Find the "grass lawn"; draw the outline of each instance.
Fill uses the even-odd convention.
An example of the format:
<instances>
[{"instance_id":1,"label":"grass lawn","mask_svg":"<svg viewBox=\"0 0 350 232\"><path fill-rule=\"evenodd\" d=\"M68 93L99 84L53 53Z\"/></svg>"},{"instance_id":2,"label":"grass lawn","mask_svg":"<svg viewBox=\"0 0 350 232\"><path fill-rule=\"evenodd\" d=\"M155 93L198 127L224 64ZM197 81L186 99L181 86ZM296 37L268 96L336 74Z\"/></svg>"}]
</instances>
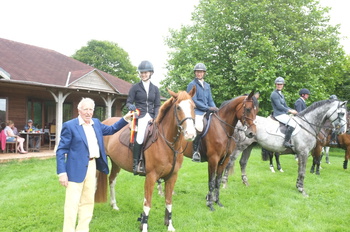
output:
<instances>
[{"instance_id":1,"label":"grass lawn","mask_svg":"<svg viewBox=\"0 0 350 232\"><path fill-rule=\"evenodd\" d=\"M206 205L205 197L208 191L207 163L193 163L190 159L185 158L175 188L175 194L173 198L173 224L176 230L189 232L198 231L205 232L219 231L223 232L228 231L296 231L350 231L348 220L350 213L348 202L349 190L349 171L343 170L342 165L344 158L344 150L331 148L330 155L330 164L322 163L321 175L317 176L309 172L312 160L309 156L304 188L310 197L303 197L297 190L295 186L297 175L297 163L294 159L294 155L284 155L280 157L284 173L270 171L268 162L261 160L260 149L256 148L250 158L247 169L250 187L244 186L241 181L239 165L236 161L236 171L234 175L230 176L227 189L221 189L220 197L223 209L215 205L215 211L211 212ZM33 160L0 164L0 231L21 231L36 232L62 231L63 209L65 190L59 184L56 174L55 159ZM94 217L90 225L90 231L94 232L125 231L138 231L139 225L137 219L142 211L144 177L139 177L122 170L118 178L116 188L119 211L112 210L108 203L99 203L95 205ZM164 198L158 195L155 188L149 220L149 231L168 231L163 222L165 207Z\"/></svg>"}]
</instances>

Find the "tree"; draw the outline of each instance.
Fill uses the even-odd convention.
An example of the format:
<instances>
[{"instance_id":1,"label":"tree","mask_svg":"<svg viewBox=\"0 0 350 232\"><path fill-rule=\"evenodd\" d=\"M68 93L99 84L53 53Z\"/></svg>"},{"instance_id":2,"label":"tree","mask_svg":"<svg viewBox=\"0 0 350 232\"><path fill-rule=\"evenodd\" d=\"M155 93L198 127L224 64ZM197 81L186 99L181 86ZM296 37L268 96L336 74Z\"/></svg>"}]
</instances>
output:
<instances>
[{"instance_id":1,"label":"tree","mask_svg":"<svg viewBox=\"0 0 350 232\"><path fill-rule=\"evenodd\" d=\"M222 102L239 95L255 90L261 93L260 107L262 116L271 112L270 94L274 88L274 79L280 75L286 79L285 95L289 105L293 106L301 88L308 88L312 94L310 100L314 101L328 98L330 92L335 92L335 87L344 81L339 77L344 75L343 65L345 61L345 54L339 42L339 26L331 26L326 15L329 9L320 7L318 2L313 0L202 0L195 10L192 15L193 26L183 26L178 30L171 30L170 35L166 40L167 45L173 50L168 54L170 58L167 67L169 71L168 77L160 83L172 89L184 89L193 77L192 67L199 62L206 64L208 70L206 79L211 85L214 98L217 105Z\"/></svg>"},{"instance_id":2,"label":"tree","mask_svg":"<svg viewBox=\"0 0 350 232\"><path fill-rule=\"evenodd\" d=\"M73 58L89 65L93 67L108 73L126 81L133 83L137 82L139 80L137 74L137 68L131 64L129 57L127 52L126 52L115 43L107 41L102 41L92 40L88 42L88 45L83 47L75 53L72 57Z\"/></svg>"}]
</instances>

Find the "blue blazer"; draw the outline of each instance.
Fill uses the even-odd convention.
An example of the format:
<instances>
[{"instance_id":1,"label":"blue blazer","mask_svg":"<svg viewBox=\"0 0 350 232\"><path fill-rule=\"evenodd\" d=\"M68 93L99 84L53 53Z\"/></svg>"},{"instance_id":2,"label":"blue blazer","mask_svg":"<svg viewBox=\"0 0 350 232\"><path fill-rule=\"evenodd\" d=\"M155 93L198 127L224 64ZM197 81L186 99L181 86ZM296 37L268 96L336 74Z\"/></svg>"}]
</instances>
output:
<instances>
[{"instance_id":1,"label":"blue blazer","mask_svg":"<svg viewBox=\"0 0 350 232\"><path fill-rule=\"evenodd\" d=\"M204 80L204 89L203 87L198 80L196 77L193 81L188 84L187 88L187 92L188 92L192 89L195 84L196 88L196 93L192 98L196 106L195 110L195 114L198 115L202 115L206 112L208 111L209 107L214 107L216 106L213 100L210 85L206 82Z\"/></svg>"},{"instance_id":2,"label":"blue blazer","mask_svg":"<svg viewBox=\"0 0 350 232\"><path fill-rule=\"evenodd\" d=\"M87 139L83 127L79 123L78 117L64 123L62 128L60 140L56 153L57 173L58 174L66 172L68 176L69 181L80 183L84 181L87 171L90 156L89 153ZM108 163L103 141L103 135L111 135L115 133L126 125L128 124L123 118L111 126L103 125L97 118L93 118L94 123L93 127L95 131L100 150L100 158L96 159L97 170L107 174L109 173Z\"/></svg>"}]
</instances>

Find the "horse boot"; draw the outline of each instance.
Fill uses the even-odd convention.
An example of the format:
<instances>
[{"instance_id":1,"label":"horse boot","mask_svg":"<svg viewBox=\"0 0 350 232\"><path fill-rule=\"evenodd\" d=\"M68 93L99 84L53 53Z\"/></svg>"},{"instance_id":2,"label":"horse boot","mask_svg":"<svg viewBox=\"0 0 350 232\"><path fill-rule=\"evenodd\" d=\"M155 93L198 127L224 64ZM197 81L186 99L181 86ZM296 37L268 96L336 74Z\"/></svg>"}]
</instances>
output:
<instances>
[{"instance_id":1,"label":"horse boot","mask_svg":"<svg viewBox=\"0 0 350 232\"><path fill-rule=\"evenodd\" d=\"M197 162L201 162L201 156L199 152L199 145L201 138L201 134L197 134L196 137L193 142L193 150L192 161Z\"/></svg>"},{"instance_id":2,"label":"horse boot","mask_svg":"<svg viewBox=\"0 0 350 232\"><path fill-rule=\"evenodd\" d=\"M284 145L283 143L284 147L292 149L293 147L293 146L290 142L291 136L295 128L290 126L287 126L287 130L285 136Z\"/></svg>"},{"instance_id":3,"label":"horse boot","mask_svg":"<svg viewBox=\"0 0 350 232\"><path fill-rule=\"evenodd\" d=\"M135 142L133 148L133 173L134 175L138 175L137 168L138 164L141 151L141 149L142 145L137 143L138 142Z\"/></svg>"}]
</instances>

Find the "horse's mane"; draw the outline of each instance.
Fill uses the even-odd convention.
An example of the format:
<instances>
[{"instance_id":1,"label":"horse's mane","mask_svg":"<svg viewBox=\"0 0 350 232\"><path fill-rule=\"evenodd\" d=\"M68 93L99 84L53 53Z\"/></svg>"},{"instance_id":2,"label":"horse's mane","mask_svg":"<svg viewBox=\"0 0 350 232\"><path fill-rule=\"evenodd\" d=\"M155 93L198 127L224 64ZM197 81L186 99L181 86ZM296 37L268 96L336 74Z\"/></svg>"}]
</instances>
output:
<instances>
[{"instance_id":1,"label":"horse's mane","mask_svg":"<svg viewBox=\"0 0 350 232\"><path fill-rule=\"evenodd\" d=\"M331 103L335 101L339 101L335 99L329 99L327 100L323 100L316 102L315 102L311 105L302 111L297 115L302 116L303 116L309 112L314 110L316 108L323 106L323 105Z\"/></svg>"},{"instance_id":2,"label":"horse's mane","mask_svg":"<svg viewBox=\"0 0 350 232\"><path fill-rule=\"evenodd\" d=\"M245 94L231 99L229 100L224 101L220 106L219 109L220 107L220 109L226 105L230 102L233 101L238 98L243 96L247 96L250 94ZM254 106L258 107L258 103L259 105L258 101L255 96L252 97L254 105Z\"/></svg>"},{"instance_id":3,"label":"horse's mane","mask_svg":"<svg viewBox=\"0 0 350 232\"><path fill-rule=\"evenodd\" d=\"M191 96L185 91L180 91L177 95L177 97L172 97L165 101L163 105L160 107L158 115L155 121L158 124L162 121L168 111L171 107L176 101L180 101L184 100L191 99Z\"/></svg>"}]
</instances>

